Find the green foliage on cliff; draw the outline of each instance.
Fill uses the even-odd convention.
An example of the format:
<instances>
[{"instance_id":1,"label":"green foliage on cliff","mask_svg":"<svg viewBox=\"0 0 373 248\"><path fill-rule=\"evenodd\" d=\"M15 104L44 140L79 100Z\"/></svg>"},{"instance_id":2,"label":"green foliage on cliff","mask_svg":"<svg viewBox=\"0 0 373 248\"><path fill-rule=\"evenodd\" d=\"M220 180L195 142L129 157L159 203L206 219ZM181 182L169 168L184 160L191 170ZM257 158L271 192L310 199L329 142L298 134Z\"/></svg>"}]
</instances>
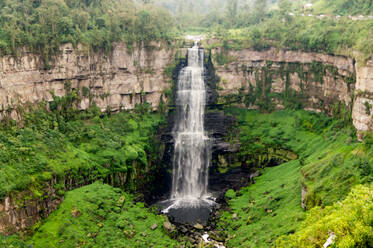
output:
<instances>
[{"instance_id":1,"label":"green foliage on cliff","mask_svg":"<svg viewBox=\"0 0 373 248\"><path fill-rule=\"evenodd\" d=\"M281 237L276 243L276 247L292 248L305 247L322 247L331 234L335 235L334 243L332 247L344 247L348 248L365 247L373 247L373 186L364 186L360 185L355 187L344 201L336 203L332 206L327 207L323 209L319 207L312 209L307 215L306 219L302 224L299 230L295 234Z\"/></svg>"},{"instance_id":2,"label":"green foliage on cliff","mask_svg":"<svg viewBox=\"0 0 373 248\"><path fill-rule=\"evenodd\" d=\"M70 42L74 45L82 43L94 50L110 51L114 42L122 41L128 44L170 39L174 30L171 16L165 9L150 5L141 5L129 0L108 0L96 1L74 0L7 0L0 2L0 53L17 55L17 48L26 47L34 53L42 54L44 59L48 59L59 50L61 44Z\"/></svg>"},{"instance_id":3,"label":"green foliage on cliff","mask_svg":"<svg viewBox=\"0 0 373 248\"><path fill-rule=\"evenodd\" d=\"M363 60L370 57L373 52L373 46L371 30L373 24L373 20L355 21L345 18L337 20L327 18L320 20L315 17L299 16L284 19L280 16L275 16L264 20L261 23L250 26L244 26L237 30L231 30L227 32L221 37L217 31L218 38L227 39L233 41L232 49L251 48L258 50L268 49L270 47L285 48L293 50L297 50L313 52L320 52L350 56L352 56L354 51L359 51L362 55Z\"/></svg>"},{"instance_id":4,"label":"green foliage on cliff","mask_svg":"<svg viewBox=\"0 0 373 248\"><path fill-rule=\"evenodd\" d=\"M241 151L249 166L258 166L254 162L260 158L269 159L273 151L277 149L285 149L298 153L298 159L274 168L267 168L262 171L263 175L256 179L256 184L243 189L237 193L237 197L232 197L229 202L232 212L223 214L223 218L220 224L222 230L227 229L229 236L228 244L234 247L249 247L267 247L274 244L275 240L280 236L290 234L300 230L300 235L304 235L300 225L303 215L301 209L301 186L306 192L303 203L307 210L320 206L323 207L330 206L346 197L353 187L359 184L365 184L373 182L373 150L371 139L367 138L362 144L356 141L353 127L349 125L342 119L333 119L324 115L301 111L279 111L268 114L261 114L256 111L240 109L230 109L227 111L237 117L240 133ZM237 221L229 221L235 212L239 217ZM299 239L299 245L305 236L297 236L294 242ZM365 226L358 235L367 233ZM356 217L352 216L346 218L356 218L362 221L361 215ZM359 208L364 208L358 200L356 203ZM368 221L366 226L372 225ZM322 237L328 234L327 230ZM313 235L319 237L314 231ZM317 224L312 229L317 229ZM295 245L292 247L303 247Z\"/></svg>"},{"instance_id":5,"label":"green foliage on cliff","mask_svg":"<svg viewBox=\"0 0 373 248\"><path fill-rule=\"evenodd\" d=\"M56 177L57 181L56 189L64 190L64 178L72 178L81 183L91 182L101 178L107 180L115 185L119 183L115 179L114 175L119 173L123 175L129 189L135 189L145 183L146 178L142 175L152 170L156 170L153 165L157 159L160 146L155 143L154 133L157 128L164 119L163 115L149 113L147 108L139 106L134 113L123 112L115 115L101 114L97 108L93 108L86 112L80 113L72 108L67 108L65 112L61 106L57 108L49 112L43 107L25 114L23 127L8 123L0 129L0 196L4 196L8 193L16 190L21 191L29 188L37 195L42 196L44 182Z\"/></svg>"},{"instance_id":6,"label":"green foliage on cliff","mask_svg":"<svg viewBox=\"0 0 373 248\"><path fill-rule=\"evenodd\" d=\"M113 188L100 182L68 192L65 199L57 211L51 214L40 227L36 228L36 233L29 242L34 248L57 247L65 248L78 247L93 247L97 248L106 247L176 247L177 243L168 236L163 229L163 223L167 221L165 216L156 215L145 208L143 203L135 203L132 195L123 192L119 189ZM151 227L157 223L157 228L153 231Z\"/></svg>"}]
</instances>

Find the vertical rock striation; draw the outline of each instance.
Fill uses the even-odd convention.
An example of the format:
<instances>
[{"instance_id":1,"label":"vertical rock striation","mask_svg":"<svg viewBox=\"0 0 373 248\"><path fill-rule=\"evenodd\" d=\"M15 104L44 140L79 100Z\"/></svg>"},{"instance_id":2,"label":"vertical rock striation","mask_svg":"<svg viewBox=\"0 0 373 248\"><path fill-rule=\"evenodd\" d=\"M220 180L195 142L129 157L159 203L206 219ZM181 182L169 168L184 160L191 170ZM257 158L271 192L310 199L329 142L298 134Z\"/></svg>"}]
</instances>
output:
<instances>
[{"instance_id":1,"label":"vertical rock striation","mask_svg":"<svg viewBox=\"0 0 373 248\"><path fill-rule=\"evenodd\" d=\"M24 51L16 58L9 56L0 57L0 117L10 112L12 118L17 119L16 107L28 103L33 104L44 101L48 102L53 101L53 96L64 96L66 92L66 83L70 84L72 88L78 89L81 94L81 100L78 107L83 110L88 108L93 102L104 111L108 109L112 111L133 109L136 103L149 102L155 110L158 106L165 90L170 87L169 79L164 72L168 65L173 62L175 55L175 49L171 49L163 44L156 43L140 47L136 47L131 50L123 43L114 44L113 52L109 54L87 52L86 48L80 45L76 49L70 44L61 45L59 54L51 62L51 66L46 66L41 57Z\"/></svg>"},{"instance_id":2,"label":"vertical rock striation","mask_svg":"<svg viewBox=\"0 0 373 248\"><path fill-rule=\"evenodd\" d=\"M271 49L263 51L254 51L249 49L237 50L230 50L222 48L212 50L213 61L216 71L216 75L220 77L220 81L217 86L219 93L219 101L224 104L227 99L237 99L237 95L248 96L254 99L245 103L248 108L260 108L264 101L258 102L261 96L254 95L260 93L265 96L271 95L270 99L263 99L271 103L273 109L284 108L284 98L291 96L291 104L300 103L304 109L331 114L337 105L344 104L351 112L354 124L360 139L364 132L373 130L372 112L373 100L373 59L369 60L366 64L360 65L352 58L316 53ZM261 91L255 91L259 87Z\"/></svg>"}]
</instances>

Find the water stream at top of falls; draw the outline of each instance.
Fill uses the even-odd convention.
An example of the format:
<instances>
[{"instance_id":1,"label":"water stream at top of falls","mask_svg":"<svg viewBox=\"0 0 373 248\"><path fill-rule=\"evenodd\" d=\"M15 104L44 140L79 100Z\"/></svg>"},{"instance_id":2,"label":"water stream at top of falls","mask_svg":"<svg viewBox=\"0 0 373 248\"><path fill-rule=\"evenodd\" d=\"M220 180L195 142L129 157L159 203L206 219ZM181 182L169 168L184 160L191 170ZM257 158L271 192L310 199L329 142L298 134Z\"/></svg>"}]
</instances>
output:
<instances>
[{"instance_id":1,"label":"water stream at top of falls","mask_svg":"<svg viewBox=\"0 0 373 248\"><path fill-rule=\"evenodd\" d=\"M188 65L180 71L177 87L176 98L176 119L174 129L173 127L174 146L172 188L168 206L162 211L168 213L170 209L185 208L198 208L202 206L212 205L215 203L209 197L207 190L208 180L208 169L210 162L211 151L208 136L205 132L204 127L204 117L206 102L206 89L204 79L204 50L199 48L196 41L194 46L188 49Z\"/></svg>"}]
</instances>

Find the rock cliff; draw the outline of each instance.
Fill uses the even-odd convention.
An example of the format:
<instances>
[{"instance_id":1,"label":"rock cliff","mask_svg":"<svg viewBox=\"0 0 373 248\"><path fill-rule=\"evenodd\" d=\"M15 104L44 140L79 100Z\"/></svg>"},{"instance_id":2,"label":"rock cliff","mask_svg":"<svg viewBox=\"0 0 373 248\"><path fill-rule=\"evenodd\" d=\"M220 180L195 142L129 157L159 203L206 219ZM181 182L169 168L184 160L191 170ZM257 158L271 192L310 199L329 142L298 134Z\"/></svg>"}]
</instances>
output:
<instances>
[{"instance_id":1,"label":"rock cliff","mask_svg":"<svg viewBox=\"0 0 373 248\"><path fill-rule=\"evenodd\" d=\"M255 51L247 49L241 50L230 50L222 48L217 48L212 51L216 73L220 80L217 87L221 104L233 100L243 103L246 97L246 106L252 108L266 108L270 109L282 108L288 104L301 104L303 109L331 113L343 105L351 112L354 124L360 138L365 131L373 130L372 112L373 98L373 60L364 63L356 63L356 59L317 53L310 53L272 49L264 51Z\"/></svg>"},{"instance_id":2,"label":"rock cliff","mask_svg":"<svg viewBox=\"0 0 373 248\"><path fill-rule=\"evenodd\" d=\"M124 44L114 44L114 50L109 54L88 52L82 45L75 48L70 44L63 45L60 49L60 53L46 66L41 57L22 50L17 58L6 56L0 58L0 116L4 116L7 112L13 118L18 119L16 107L28 103L32 104L44 101L49 102L53 100L53 96L64 96L66 92L66 83L70 84L73 89L78 89L82 96L79 108L83 110L88 108L93 102L104 111L108 109L115 111L122 109L132 109L138 103L146 101L151 104L154 109L158 107L165 89L170 87L169 79L164 72L166 67L173 62L175 55L175 49L171 49L160 43L156 43L146 46L136 47L131 50Z\"/></svg>"},{"instance_id":3,"label":"rock cliff","mask_svg":"<svg viewBox=\"0 0 373 248\"><path fill-rule=\"evenodd\" d=\"M352 114L353 118L354 125L360 134L364 132L373 130L373 108L372 110L373 102L373 59L367 61L366 65L357 65L357 76L355 98Z\"/></svg>"}]
</instances>

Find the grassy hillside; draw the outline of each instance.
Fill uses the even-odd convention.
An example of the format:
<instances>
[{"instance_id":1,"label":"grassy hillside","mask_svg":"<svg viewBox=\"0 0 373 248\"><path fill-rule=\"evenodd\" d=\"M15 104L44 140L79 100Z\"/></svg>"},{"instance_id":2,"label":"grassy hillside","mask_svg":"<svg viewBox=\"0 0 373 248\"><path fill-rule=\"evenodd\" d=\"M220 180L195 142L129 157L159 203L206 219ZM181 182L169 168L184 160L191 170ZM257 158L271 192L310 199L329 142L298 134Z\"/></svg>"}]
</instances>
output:
<instances>
[{"instance_id":1,"label":"grassy hillside","mask_svg":"<svg viewBox=\"0 0 373 248\"><path fill-rule=\"evenodd\" d=\"M301 207L301 187L300 180L301 176L300 171L301 167L298 161L292 161L277 167L264 169L262 176L256 179L256 183L248 187L241 189L236 195L231 191L227 191L227 199L232 198L229 202L230 212L224 212L220 220L218 229L228 233L228 247L268 247L280 236L284 234L291 233L298 229L300 223L304 218L304 213ZM233 214L237 214L237 218L233 218Z\"/></svg>"},{"instance_id":2,"label":"grassy hillside","mask_svg":"<svg viewBox=\"0 0 373 248\"><path fill-rule=\"evenodd\" d=\"M112 247L122 248L133 247L152 247L156 248L171 247L182 247L181 244L188 245L187 241L177 241L169 237L176 234L169 230L166 232L162 225L169 220L163 215L158 215L152 212L152 210L145 208L143 203L135 203L132 195L124 192L118 188L114 188L101 182L97 182L90 185L68 192L63 202L58 209L54 212L46 219L34 226L34 235L31 237L25 237L22 239L15 235L7 237L0 235L0 247L13 248L24 248L28 247L39 248L54 248L89 247L93 248Z\"/></svg>"},{"instance_id":3,"label":"grassy hillside","mask_svg":"<svg viewBox=\"0 0 373 248\"><path fill-rule=\"evenodd\" d=\"M163 223L167 221L165 217L156 215L152 213L141 203L133 203L133 197L128 194L104 184L97 182L93 184L67 193L66 198L57 211L47 218L44 223L37 229L35 235L27 243L32 245L36 248L55 247L96 247L98 248L105 247L176 247L178 243L170 238L163 229ZM154 223L158 226L155 230L151 230Z\"/></svg>"},{"instance_id":4,"label":"grassy hillside","mask_svg":"<svg viewBox=\"0 0 373 248\"><path fill-rule=\"evenodd\" d=\"M229 191L227 195L232 211L224 213L220 225L222 231L226 231L229 238L228 247L267 247L274 244L278 236L290 234L299 230L300 234L305 225L299 226L304 216L301 207L302 197L301 190L302 186L307 192L304 199L305 208L309 210L319 206L326 207L344 199L355 185L372 183L373 179L373 148L369 136L363 144L356 141L353 128L341 120L336 120L326 116L302 111L280 111L269 114L260 114L256 111L240 109L231 109L227 111L238 118L239 138L242 145L242 156L248 158L248 165L259 159L270 159L273 152L277 149L287 149L299 155L298 159L274 168L267 168L262 171L263 175L257 179L255 184L236 192ZM238 215L237 220L233 218L234 213ZM364 207L359 203L355 203L361 208ZM371 223L367 222L367 226L371 226Z\"/></svg>"},{"instance_id":5,"label":"grassy hillside","mask_svg":"<svg viewBox=\"0 0 373 248\"><path fill-rule=\"evenodd\" d=\"M322 247L331 235L335 235L335 243L332 247L349 247L353 248L360 247L373 247L373 241L373 184L365 186L360 185L354 188L345 200L323 209L319 207L312 209L307 215L306 219L296 233L286 236L281 237L276 243L276 247L290 248L301 247Z\"/></svg>"}]
</instances>

